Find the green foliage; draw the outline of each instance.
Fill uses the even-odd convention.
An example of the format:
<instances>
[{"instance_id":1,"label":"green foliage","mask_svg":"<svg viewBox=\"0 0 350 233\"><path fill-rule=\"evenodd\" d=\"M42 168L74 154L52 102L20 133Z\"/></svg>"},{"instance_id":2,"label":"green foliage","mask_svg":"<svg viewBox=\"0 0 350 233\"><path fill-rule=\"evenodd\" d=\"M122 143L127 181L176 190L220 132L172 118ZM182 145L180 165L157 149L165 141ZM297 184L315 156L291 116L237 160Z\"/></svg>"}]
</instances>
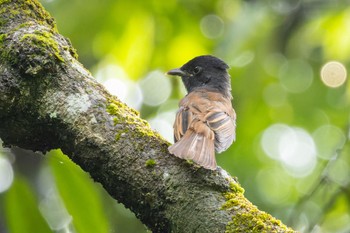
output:
<instances>
[{"instance_id":1,"label":"green foliage","mask_svg":"<svg viewBox=\"0 0 350 233\"><path fill-rule=\"evenodd\" d=\"M67 157L63 155L61 151L52 151L48 154L49 158L49 163L54 176L58 191L68 211L73 217L73 224L77 232L97 232L106 233L110 232L110 228L100 197L98 190L100 188L97 184L92 182L91 178L76 165Z\"/></svg>"},{"instance_id":2,"label":"green foliage","mask_svg":"<svg viewBox=\"0 0 350 233\"><path fill-rule=\"evenodd\" d=\"M5 204L4 209L5 216L9 232L14 232L21 233L34 232L49 233L51 231L47 224L40 213L37 207L38 205L38 201L33 191L21 176L17 176L8 192L4 196L4 200Z\"/></svg>"}]
</instances>

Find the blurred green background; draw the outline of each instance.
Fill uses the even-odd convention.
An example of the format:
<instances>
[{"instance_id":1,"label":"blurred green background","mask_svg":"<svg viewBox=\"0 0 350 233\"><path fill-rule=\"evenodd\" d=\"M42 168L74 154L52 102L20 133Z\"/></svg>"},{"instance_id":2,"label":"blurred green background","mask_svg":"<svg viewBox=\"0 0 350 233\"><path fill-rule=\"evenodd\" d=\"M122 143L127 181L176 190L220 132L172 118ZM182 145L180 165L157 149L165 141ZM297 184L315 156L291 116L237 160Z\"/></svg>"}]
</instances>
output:
<instances>
[{"instance_id":1,"label":"blurred green background","mask_svg":"<svg viewBox=\"0 0 350 233\"><path fill-rule=\"evenodd\" d=\"M179 78L165 77L164 72L172 68L178 67L196 55L211 54L224 59L231 66L233 104L238 116L237 139L230 149L217 157L219 165L232 175L237 177L244 188L246 197L261 209L266 211L300 232L350 233L350 148L349 137L350 83L344 80L346 69L350 67L350 1L328 0L262 0L258 1L218 0L117 1L107 0L47 0L41 2L56 20L60 33L71 40L79 55L79 59L109 91L140 112L142 117L148 120L153 128L172 142L172 126L179 99L186 94ZM119 233L146 232L146 227L141 224L131 212L110 198L102 188L58 150L53 151L44 156L16 148L11 150L4 148L0 150L0 232L20 233L25 232L114 232Z\"/></svg>"}]
</instances>

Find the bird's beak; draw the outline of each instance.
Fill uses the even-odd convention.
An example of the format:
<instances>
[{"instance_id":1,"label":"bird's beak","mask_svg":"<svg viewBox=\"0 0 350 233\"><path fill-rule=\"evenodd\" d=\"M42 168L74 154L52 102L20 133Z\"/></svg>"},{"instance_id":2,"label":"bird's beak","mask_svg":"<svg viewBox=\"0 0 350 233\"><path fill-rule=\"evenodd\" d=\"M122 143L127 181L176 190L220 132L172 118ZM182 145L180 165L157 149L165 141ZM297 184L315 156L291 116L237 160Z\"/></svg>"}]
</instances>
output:
<instances>
[{"instance_id":1,"label":"bird's beak","mask_svg":"<svg viewBox=\"0 0 350 233\"><path fill-rule=\"evenodd\" d=\"M168 75L175 75L179 76L183 77L181 76L185 76L188 74L179 68L175 68L175 69L170 70L167 72L165 73Z\"/></svg>"}]
</instances>

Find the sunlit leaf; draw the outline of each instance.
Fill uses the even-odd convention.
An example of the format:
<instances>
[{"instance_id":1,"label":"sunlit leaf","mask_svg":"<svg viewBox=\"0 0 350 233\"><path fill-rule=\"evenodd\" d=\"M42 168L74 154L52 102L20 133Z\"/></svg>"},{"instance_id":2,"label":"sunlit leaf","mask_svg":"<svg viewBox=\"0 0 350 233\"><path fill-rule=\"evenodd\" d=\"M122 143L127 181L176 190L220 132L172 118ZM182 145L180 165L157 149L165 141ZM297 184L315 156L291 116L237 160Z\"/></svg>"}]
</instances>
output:
<instances>
[{"instance_id":1,"label":"sunlit leaf","mask_svg":"<svg viewBox=\"0 0 350 233\"><path fill-rule=\"evenodd\" d=\"M49 152L49 162L52 168L57 187L60 194L68 211L73 216L73 223L77 231L82 233L97 232L102 233L109 232L109 225L106 219L99 193L97 190L97 184L93 183L92 179L59 150Z\"/></svg>"},{"instance_id":2,"label":"sunlit leaf","mask_svg":"<svg viewBox=\"0 0 350 233\"><path fill-rule=\"evenodd\" d=\"M44 233L48 233L52 232L43 218L38 209L38 204L35 196L35 192L31 189L27 182L17 174L17 176L14 181L11 187L5 194L5 216L7 225L9 232L20 233L37 232Z\"/></svg>"}]
</instances>

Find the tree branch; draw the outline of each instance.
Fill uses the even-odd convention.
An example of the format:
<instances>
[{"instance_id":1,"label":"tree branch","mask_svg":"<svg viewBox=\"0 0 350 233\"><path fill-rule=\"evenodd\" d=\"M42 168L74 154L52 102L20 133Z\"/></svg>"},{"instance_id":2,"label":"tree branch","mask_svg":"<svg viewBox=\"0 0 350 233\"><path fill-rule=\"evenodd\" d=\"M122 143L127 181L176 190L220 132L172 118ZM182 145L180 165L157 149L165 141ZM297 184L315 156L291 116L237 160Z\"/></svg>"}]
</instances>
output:
<instances>
[{"instance_id":1,"label":"tree branch","mask_svg":"<svg viewBox=\"0 0 350 233\"><path fill-rule=\"evenodd\" d=\"M130 209L154 232L229 232L294 232L278 220L259 210L243 196L243 190L236 181L220 168L215 171L206 170L192 165L169 154L167 150L169 143L150 128L147 122L141 119L136 111L128 107L106 91L77 60L77 56L69 41L58 33L54 21L36 0L0 0L0 130L0 136L6 146L16 146L35 151L45 152L58 147L92 177L96 182L100 182L110 195Z\"/></svg>"}]
</instances>

